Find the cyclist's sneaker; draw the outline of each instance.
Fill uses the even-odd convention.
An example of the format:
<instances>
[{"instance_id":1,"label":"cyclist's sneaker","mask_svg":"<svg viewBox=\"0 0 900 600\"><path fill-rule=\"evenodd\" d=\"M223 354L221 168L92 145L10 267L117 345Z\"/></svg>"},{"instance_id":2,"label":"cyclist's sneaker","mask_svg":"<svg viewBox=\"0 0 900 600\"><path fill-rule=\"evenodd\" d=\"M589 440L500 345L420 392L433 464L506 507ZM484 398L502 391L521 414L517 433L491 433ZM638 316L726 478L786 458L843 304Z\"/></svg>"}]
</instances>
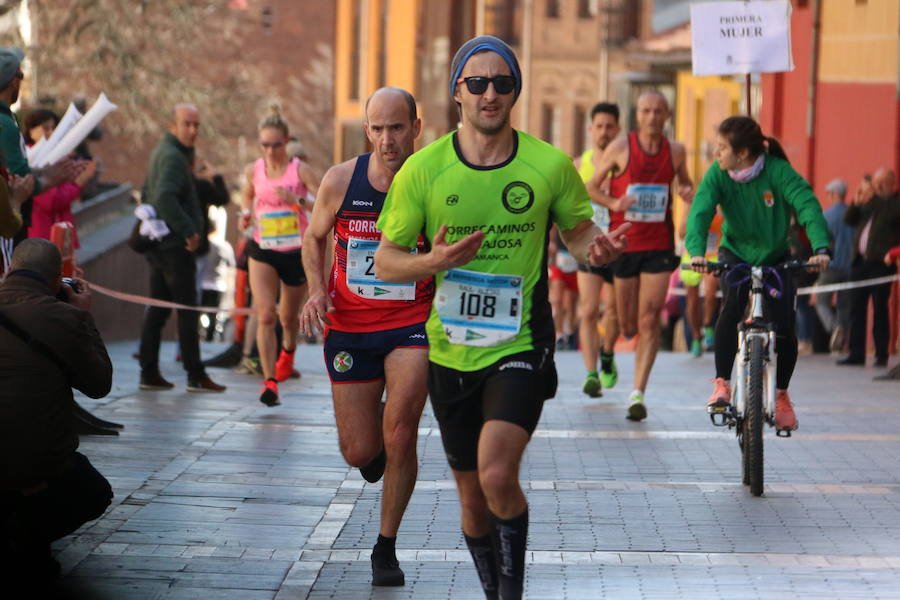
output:
<instances>
[{"instance_id":1,"label":"cyclist's sneaker","mask_svg":"<svg viewBox=\"0 0 900 600\"><path fill-rule=\"evenodd\" d=\"M695 357L701 357L703 352L701 342L699 339L693 339L691 343L691 354Z\"/></svg>"},{"instance_id":2,"label":"cyclist's sneaker","mask_svg":"<svg viewBox=\"0 0 900 600\"><path fill-rule=\"evenodd\" d=\"M601 352L601 364L600 381L603 388L610 389L614 387L617 382L618 374L617 367L614 358L614 354Z\"/></svg>"},{"instance_id":3,"label":"cyclist's sneaker","mask_svg":"<svg viewBox=\"0 0 900 600\"><path fill-rule=\"evenodd\" d=\"M729 381L722 378L715 378L713 381L715 385L714 391L708 400L707 406L708 412L721 412L729 407L731 400L731 390Z\"/></svg>"},{"instance_id":4,"label":"cyclist's sneaker","mask_svg":"<svg viewBox=\"0 0 900 600\"><path fill-rule=\"evenodd\" d=\"M781 430L792 431L798 429L798 421L794 412L792 404L787 390L777 390L776 394L775 409L775 424L776 430Z\"/></svg>"},{"instance_id":5,"label":"cyclist's sneaker","mask_svg":"<svg viewBox=\"0 0 900 600\"><path fill-rule=\"evenodd\" d=\"M590 397L594 398L602 396L602 389L600 380L596 371L590 371L587 376L583 386L583 392Z\"/></svg>"},{"instance_id":6,"label":"cyclist's sneaker","mask_svg":"<svg viewBox=\"0 0 900 600\"><path fill-rule=\"evenodd\" d=\"M714 349L715 339L715 331L713 327L709 326L704 326L703 331L703 336L704 338L703 343L705 351L710 351Z\"/></svg>"},{"instance_id":7,"label":"cyclist's sneaker","mask_svg":"<svg viewBox=\"0 0 900 600\"><path fill-rule=\"evenodd\" d=\"M281 404L278 395L278 389L277 380L271 378L264 381L259 400L262 403L270 407L276 406Z\"/></svg>"},{"instance_id":8,"label":"cyclist's sneaker","mask_svg":"<svg viewBox=\"0 0 900 600\"><path fill-rule=\"evenodd\" d=\"M629 397L630 405L628 409L627 419L634 421L643 421L647 416L647 410L643 401L643 393L638 390L633 390Z\"/></svg>"},{"instance_id":9,"label":"cyclist's sneaker","mask_svg":"<svg viewBox=\"0 0 900 600\"><path fill-rule=\"evenodd\" d=\"M294 357L295 351L288 351L282 348L277 359L275 367L275 378L278 382L282 382L291 377L294 370L293 367Z\"/></svg>"}]
</instances>

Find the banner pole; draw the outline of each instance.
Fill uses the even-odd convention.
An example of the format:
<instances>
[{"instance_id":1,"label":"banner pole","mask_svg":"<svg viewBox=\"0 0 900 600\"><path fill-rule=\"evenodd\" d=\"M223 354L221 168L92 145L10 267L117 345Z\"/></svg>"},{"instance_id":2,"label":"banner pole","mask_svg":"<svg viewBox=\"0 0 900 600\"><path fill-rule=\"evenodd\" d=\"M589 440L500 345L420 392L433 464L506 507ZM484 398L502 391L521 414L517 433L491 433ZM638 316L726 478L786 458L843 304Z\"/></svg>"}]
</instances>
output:
<instances>
[{"instance_id":1,"label":"banner pole","mask_svg":"<svg viewBox=\"0 0 900 600\"><path fill-rule=\"evenodd\" d=\"M752 118L751 93L751 74L747 73L745 76L746 98L746 110L747 116Z\"/></svg>"}]
</instances>

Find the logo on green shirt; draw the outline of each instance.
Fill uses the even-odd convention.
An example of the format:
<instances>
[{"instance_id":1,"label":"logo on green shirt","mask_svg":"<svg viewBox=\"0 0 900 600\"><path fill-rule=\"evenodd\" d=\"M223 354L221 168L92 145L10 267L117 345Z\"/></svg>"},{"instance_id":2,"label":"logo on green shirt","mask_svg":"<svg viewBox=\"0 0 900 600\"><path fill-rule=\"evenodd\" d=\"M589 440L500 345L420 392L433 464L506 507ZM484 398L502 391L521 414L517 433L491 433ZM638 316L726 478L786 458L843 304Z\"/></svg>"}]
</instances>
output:
<instances>
[{"instance_id":1,"label":"logo on green shirt","mask_svg":"<svg viewBox=\"0 0 900 600\"><path fill-rule=\"evenodd\" d=\"M510 212L514 214L520 214L525 212L534 204L534 193L531 187L527 183L520 181L516 181L507 185L502 192L502 202L504 207Z\"/></svg>"},{"instance_id":2,"label":"logo on green shirt","mask_svg":"<svg viewBox=\"0 0 900 600\"><path fill-rule=\"evenodd\" d=\"M454 206L458 203L459 199L459 195L453 194L446 197L446 204L449 206Z\"/></svg>"}]
</instances>

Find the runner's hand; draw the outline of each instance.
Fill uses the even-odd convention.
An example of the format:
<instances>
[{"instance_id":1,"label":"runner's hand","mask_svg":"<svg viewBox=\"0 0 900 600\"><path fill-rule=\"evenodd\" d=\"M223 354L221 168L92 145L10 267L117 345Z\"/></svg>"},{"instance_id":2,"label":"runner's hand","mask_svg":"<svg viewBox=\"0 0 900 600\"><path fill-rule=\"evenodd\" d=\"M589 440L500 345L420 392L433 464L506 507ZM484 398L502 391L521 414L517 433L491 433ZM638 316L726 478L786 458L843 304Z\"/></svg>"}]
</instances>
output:
<instances>
[{"instance_id":1,"label":"runner's hand","mask_svg":"<svg viewBox=\"0 0 900 600\"><path fill-rule=\"evenodd\" d=\"M694 190L692 185L683 184L678 186L678 193L681 198L686 202L692 202L694 195Z\"/></svg>"},{"instance_id":2,"label":"runner's hand","mask_svg":"<svg viewBox=\"0 0 900 600\"><path fill-rule=\"evenodd\" d=\"M805 269L809 272L818 273L826 269L830 261L830 257L826 254L817 254L809 258L807 262L811 265Z\"/></svg>"},{"instance_id":3,"label":"runner's hand","mask_svg":"<svg viewBox=\"0 0 900 600\"><path fill-rule=\"evenodd\" d=\"M692 270L696 272L703 273L708 273L708 263L707 259L703 256L694 256L696 257L691 257L690 264Z\"/></svg>"},{"instance_id":4,"label":"runner's hand","mask_svg":"<svg viewBox=\"0 0 900 600\"><path fill-rule=\"evenodd\" d=\"M323 292L310 296L303 308L300 320L300 329L303 334L307 336L313 336L317 332L322 333L326 325L330 326L331 322L328 315L334 312L335 309L327 292Z\"/></svg>"},{"instance_id":5,"label":"runner's hand","mask_svg":"<svg viewBox=\"0 0 900 600\"><path fill-rule=\"evenodd\" d=\"M428 254L434 272L441 272L453 268L464 265L473 260L480 248L485 236L484 232L479 230L451 244L446 242L447 225L442 225L434 237L431 250Z\"/></svg>"},{"instance_id":6,"label":"runner's hand","mask_svg":"<svg viewBox=\"0 0 900 600\"><path fill-rule=\"evenodd\" d=\"M630 206L636 202L636 198L632 196L626 195L615 200L608 208L612 211L619 212L623 212L627 210Z\"/></svg>"},{"instance_id":7,"label":"runner's hand","mask_svg":"<svg viewBox=\"0 0 900 600\"><path fill-rule=\"evenodd\" d=\"M591 266L598 266L607 264L618 258L627 245L626 233L631 227L631 223L623 223L616 229L610 233L596 236L593 241L588 247L588 261Z\"/></svg>"},{"instance_id":8,"label":"runner's hand","mask_svg":"<svg viewBox=\"0 0 900 600\"><path fill-rule=\"evenodd\" d=\"M239 231L243 232L249 227L253 219L252 214L240 214L237 224Z\"/></svg>"},{"instance_id":9,"label":"runner's hand","mask_svg":"<svg viewBox=\"0 0 900 600\"><path fill-rule=\"evenodd\" d=\"M282 186L274 188L277 194L283 203L301 205L301 198L292 192L288 189Z\"/></svg>"}]
</instances>

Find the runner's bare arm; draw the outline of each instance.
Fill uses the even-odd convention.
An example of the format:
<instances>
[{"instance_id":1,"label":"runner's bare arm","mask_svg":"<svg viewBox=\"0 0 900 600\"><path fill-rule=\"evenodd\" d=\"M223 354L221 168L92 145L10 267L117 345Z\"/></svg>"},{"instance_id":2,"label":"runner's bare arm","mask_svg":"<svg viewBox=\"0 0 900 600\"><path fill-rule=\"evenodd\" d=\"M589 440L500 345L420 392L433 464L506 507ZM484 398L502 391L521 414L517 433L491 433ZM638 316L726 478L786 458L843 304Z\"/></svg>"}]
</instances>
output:
<instances>
[{"instance_id":1,"label":"runner's bare arm","mask_svg":"<svg viewBox=\"0 0 900 600\"><path fill-rule=\"evenodd\" d=\"M683 144L676 142L672 142L672 150L678 184L677 190L679 195L685 203L691 204L694 194L694 185L687 168L686 150Z\"/></svg>"},{"instance_id":2,"label":"runner's bare arm","mask_svg":"<svg viewBox=\"0 0 900 600\"><path fill-rule=\"evenodd\" d=\"M320 181L315 171L304 161L299 161L298 168L298 176L313 197L318 198L318 193L320 185ZM314 203L305 198L301 200L301 205L308 210L312 210Z\"/></svg>"},{"instance_id":3,"label":"runner's bare arm","mask_svg":"<svg viewBox=\"0 0 900 600\"><path fill-rule=\"evenodd\" d=\"M586 185L591 201L606 207L614 211L624 211L634 202L634 198L627 196L620 198L615 198L604 192L604 184L613 170L618 171L628 164L628 138L619 138L610 143L601 157L599 165L593 177Z\"/></svg>"},{"instance_id":4,"label":"runner's bare arm","mask_svg":"<svg viewBox=\"0 0 900 600\"><path fill-rule=\"evenodd\" d=\"M328 293L325 269L325 259L328 248L329 235L336 223L336 216L348 188L356 158L330 168L317 189L318 193L317 201L313 205L311 221L304 235L303 243L302 262L309 286L309 297L301 313L301 329L305 335L311 335L316 331L322 331L324 324L328 324L328 315L333 309Z\"/></svg>"},{"instance_id":5,"label":"runner's bare arm","mask_svg":"<svg viewBox=\"0 0 900 600\"><path fill-rule=\"evenodd\" d=\"M376 277L387 282L407 283L423 280L439 272L467 264L476 256L485 235L483 231L477 231L453 243L446 242L447 226L443 224L433 239L430 252L424 253L410 254L410 248L393 243L383 235L375 256Z\"/></svg>"},{"instance_id":6,"label":"runner's bare arm","mask_svg":"<svg viewBox=\"0 0 900 600\"><path fill-rule=\"evenodd\" d=\"M253 184L254 163L251 163L244 168L244 183L241 192L241 214L238 220L238 228L242 231L246 229L250 224L252 220L253 203L255 194Z\"/></svg>"},{"instance_id":7,"label":"runner's bare arm","mask_svg":"<svg viewBox=\"0 0 900 600\"><path fill-rule=\"evenodd\" d=\"M590 219L586 219L570 230L560 230L563 240L570 252L580 263L598 266L611 262L619 256L626 246L626 232L631 227L631 223L624 223L608 234L604 234Z\"/></svg>"}]
</instances>

